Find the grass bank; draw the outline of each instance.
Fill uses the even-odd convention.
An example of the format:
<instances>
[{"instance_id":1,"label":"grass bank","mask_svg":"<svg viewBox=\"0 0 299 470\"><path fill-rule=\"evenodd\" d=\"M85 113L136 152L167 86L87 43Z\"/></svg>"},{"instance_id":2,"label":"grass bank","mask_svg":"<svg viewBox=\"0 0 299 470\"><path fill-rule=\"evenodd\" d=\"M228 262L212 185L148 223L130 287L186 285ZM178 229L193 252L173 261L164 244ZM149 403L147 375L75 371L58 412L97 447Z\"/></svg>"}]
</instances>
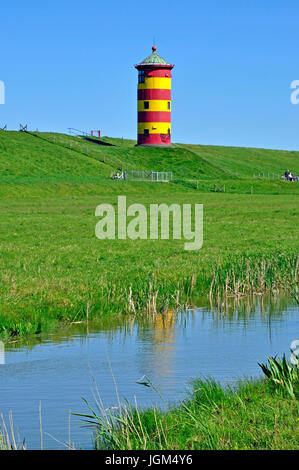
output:
<instances>
[{"instance_id":1,"label":"grass bank","mask_svg":"<svg viewBox=\"0 0 299 470\"><path fill-rule=\"evenodd\" d=\"M9 340L12 336L40 333L74 321L92 320L101 316L122 313L134 314L159 311L192 302L195 296L213 296L220 300L224 296L275 291L281 288L295 288L298 281L298 255L299 185L280 181L270 177L262 180L253 177L257 171L282 173L286 166L295 172L298 153L256 149L242 149L178 145L171 149L134 148L134 142L118 139L103 139L112 146L99 145L61 134L29 134L13 132L0 132L0 281L0 336ZM126 195L128 204L139 202L148 208L150 203L202 203L204 207L204 243L201 251L185 252L182 240L99 240L94 236L96 206L104 202L116 205L118 195ZM109 179L110 172L122 168L173 170L174 181L168 184L116 181ZM226 187L226 193L214 192L215 183Z\"/></svg>"},{"instance_id":2,"label":"grass bank","mask_svg":"<svg viewBox=\"0 0 299 470\"><path fill-rule=\"evenodd\" d=\"M191 303L194 296L207 296L240 295L277 290L295 285L298 278L298 240L295 220L298 216L297 200L281 196L279 207L274 205L273 196L253 196L250 201L243 195L216 194L199 196L177 192L173 195L150 194L137 199L147 207L150 202L202 202L204 206L204 243L201 251L185 252L181 240L98 240L93 233L97 219L93 214L97 205L104 201L114 203L116 198L105 195L84 196L74 199L65 197L10 199L0 201L1 227L1 252L0 267L2 276L0 288L1 301L0 324L0 333L8 338L12 335L36 333L57 327L59 323L91 320L107 314L163 311L168 308ZM292 212L294 220L285 217L285 211ZM134 195L128 193L128 201L136 201Z\"/></svg>"},{"instance_id":3,"label":"grass bank","mask_svg":"<svg viewBox=\"0 0 299 470\"><path fill-rule=\"evenodd\" d=\"M190 387L188 398L179 404L162 411L158 408L141 410L136 406L124 405L117 419L111 415L90 409L90 413L84 417L91 424L96 433L95 440L95 448L99 449L130 450L189 450L276 450L297 449L299 440L298 427L299 399L298 374L294 384L295 396L291 397L282 386L280 390L267 379L253 380L242 380L233 388L224 388L212 380L194 380Z\"/></svg>"}]
</instances>

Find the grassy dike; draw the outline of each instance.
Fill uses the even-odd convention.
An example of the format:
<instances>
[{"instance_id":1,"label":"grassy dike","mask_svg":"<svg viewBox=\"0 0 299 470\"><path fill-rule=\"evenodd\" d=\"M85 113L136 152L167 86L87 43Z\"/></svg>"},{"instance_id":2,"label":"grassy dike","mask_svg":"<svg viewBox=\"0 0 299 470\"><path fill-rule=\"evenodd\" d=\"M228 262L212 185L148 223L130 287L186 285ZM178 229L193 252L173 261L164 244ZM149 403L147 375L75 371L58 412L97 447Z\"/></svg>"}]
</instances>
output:
<instances>
[{"instance_id":1,"label":"grassy dike","mask_svg":"<svg viewBox=\"0 0 299 470\"><path fill-rule=\"evenodd\" d=\"M29 134L13 132L0 132L0 262L1 284L0 336L8 341L13 336L37 333L76 321L92 320L107 314L155 312L192 302L194 296L213 296L220 300L223 295L241 295L254 292L275 291L281 288L295 289L298 281L298 247L299 185L286 183L272 178L258 179L253 176L259 171L281 173L288 167L296 173L298 153L267 150L178 145L171 149L135 148L133 142L120 139L104 139L108 146L99 145L61 134ZM105 202L117 205L117 195L126 195L128 204L139 202L149 208L149 203L202 203L204 207L204 245L199 252L185 252L182 240L98 240L94 234L96 205ZM110 181L109 174L121 168L173 170L174 182L166 184ZM215 183L226 187L226 193L213 192Z\"/></svg>"},{"instance_id":2,"label":"grassy dike","mask_svg":"<svg viewBox=\"0 0 299 470\"><path fill-rule=\"evenodd\" d=\"M140 410L136 407L123 406L120 413L117 417L103 413L99 410L90 409L83 419L87 421L95 431L95 449L132 450L244 450L287 450L298 449L299 432L298 434L299 396L298 378L295 387L296 397L291 397L283 390L277 391L271 382L264 380L242 380L233 388L224 388L212 380L196 380L192 382L187 399L177 405L163 411L158 408Z\"/></svg>"}]
</instances>

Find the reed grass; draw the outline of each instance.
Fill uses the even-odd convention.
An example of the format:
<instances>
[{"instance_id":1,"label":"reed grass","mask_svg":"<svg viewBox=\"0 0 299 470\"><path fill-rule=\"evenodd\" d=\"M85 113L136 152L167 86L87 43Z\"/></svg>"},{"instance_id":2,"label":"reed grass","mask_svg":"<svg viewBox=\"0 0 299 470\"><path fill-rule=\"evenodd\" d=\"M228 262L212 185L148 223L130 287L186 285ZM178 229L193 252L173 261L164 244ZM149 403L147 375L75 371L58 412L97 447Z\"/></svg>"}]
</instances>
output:
<instances>
[{"instance_id":1,"label":"reed grass","mask_svg":"<svg viewBox=\"0 0 299 470\"><path fill-rule=\"evenodd\" d=\"M289 293L296 298L298 286L298 255L294 253L283 254L276 253L268 256L233 256L226 262L209 266L199 270L186 277L180 276L179 272L176 279L159 278L152 275L150 282L146 276L142 279L126 279L126 282L117 280L111 282L103 279L92 298L88 292L87 301L83 298L77 298L75 308L69 305L68 300L64 306L55 295L52 301L44 303L39 309L39 303L27 297L25 302L18 302L13 315L0 314L0 334L4 340L39 332L57 327L58 323L71 324L92 321L102 316L114 314L143 315L154 315L158 313L165 313L170 309L186 309L197 304L197 297L206 298L215 308L220 309L225 303L225 299L231 297L238 298L249 295L259 295L267 293L275 295L282 291ZM29 312L33 308L33 312Z\"/></svg>"},{"instance_id":2,"label":"reed grass","mask_svg":"<svg viewBox=\"0 0 299 470\"><path fill-rule=\"evenodd\" d=\"M234 387L222 386L211 379L202 380L196 379L191 382L187 399L165 410L157 407L146 409L140 409L135 401L134 406L127 402L108 412L99 405L95 410L86 402L90 413L78 414L93 429L95 449L124 450L255 450L297 449L299 436L298 431L299 394L298 382L294 382L295 395L291 396L285 389L278 394L272 393L276 385L264 379L242 379Z\"/></svg>"},{"instance_id":3,"label":"reed grass","mask_svg":"<svg viewBox=\"0 0 299 470\"><path fill-rule=\"evenodd\" d=\"M269 366L261 364L266 379L242 379L232 386L223 386L211 379L194 379L190 381L186 399L174 405L167 404L161 393L148 377L144 376L136 382L139 386L151 387L161 399L161 407L140 408L135 397L133 403L120 400L114 375L109 361L110 369L115 387L116 405L105 409L98 386L95 382L94 399L93 406L84 399L88 411L84 413L71 413L81 418L84 426L94 434L94 448L98 450L277 450L298 449L299 435L298 430L299 394L298 367L291 366L284 358L268 358ZM0 442L0 450L26 450L25 439L20 439L14 428L12 415L10 411L7 425L1 413ZM75 450L75 445L71 442L70 431L70 419L68 425L68 443L63 443L43 430L41 404L39 404L40 438L40 450L45 449L43 435L48 435L67 450Z\"/></svg>"},{"instance_id":4,"label":"reed grass","mask_svg":"<svg viewBox=\"0 0 299 470\"><path fill-rule=\"evenodd\" d=\"M11 410L8 416L8 426L6 423L4 417L2 413L0 415L0 450L26 450L25 441L20 439L16 432L14 428L13 417Z\"/></svg>"},{"instance_id":5,"label":"reed grass","mask_svg":"<svg viewBox=\"0 0 299 470\"><path fill-rule=\"evenodd\" d=\"M3 413L0 413L0 451L12 451L27 450L27 447L25 438L21 438L19 434L15 429L13 418L13 414L11 410L8 414L8 423L5 419ZM39 415L40 437L40 446L38 450L45 450L44 439L44 435L48 436L62 447L67 450L76 450L74 443L71 442L71 438L70 419L71 413L69 413L68 430L68 442L63 442L59 440L47 432L44 431L43 428L41 406L41 401L39 404Z\"/></svg>"}]
</instances>

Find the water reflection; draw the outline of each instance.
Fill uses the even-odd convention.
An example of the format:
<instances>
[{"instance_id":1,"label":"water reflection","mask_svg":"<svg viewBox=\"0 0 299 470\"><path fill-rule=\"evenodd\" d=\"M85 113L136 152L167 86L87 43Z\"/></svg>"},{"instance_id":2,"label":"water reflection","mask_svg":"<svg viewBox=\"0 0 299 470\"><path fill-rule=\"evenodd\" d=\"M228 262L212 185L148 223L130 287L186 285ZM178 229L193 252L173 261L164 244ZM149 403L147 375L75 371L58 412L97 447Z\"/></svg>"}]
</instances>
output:
<instances>
[{"instance_id":1,"label":"water reflection","mask_svg":"<svg viewBox=\"0 0 299 470\"><path fill-rule=\"evenodd\" d=\"M174 362L175 358L174 354L176 346L176 336L178 316L174 311L169 311L164 314L158 314L151 318L149 324L145 327L139 325L137 334L138 340L142 345L143 360L142 362L144 369L149 370L155 369L159 371L160 376L167 377L171 374L174 368Z\"/></svg>"},{"instance_id":2,"label":"water reflection","mask_svg":"<svg viewBox=\"0 0 299 470\"><path fill-rule=\"evenodd\" d=\"M219 328L240 321L245 327L248 322L253 319L257 321L266 321L271 335L271 322L282 319L288 308L292 305L296 306L295 302L284 294L273 296L259 296L255 295L243 297L227 297L222 303L212 303L205 298L196 299L199 305L205 306L191 308L186 311L169 311L163 314L147 315L142 314L134 316L115 315L110 317L102 317L98 320L73 324L52 333L47 333L14 340L6 345L6 350L25 348L31 349L38 344L45 343L58 343L76 340L81 337L83 342L85 337L100 331L105 332L107 337L111 339L121 334L125 337L132 334L133 330L137 328L139 337L148 339L155 345L159 344L166 352L165 345L172 349L175 341L175 329L179 328L183 330L194 317L194 313L201 311L203 319L212 315L214 328Z\"/></svg>"},{"instance_id":3,"label":"water reflection","mask_svg":"<svg viewBox=\"0 0 299 470\"><path fill-rule=\"evenodd\" d=\"M85 412L85 407L81 400L82 396L93 402L91 370L99 387L105 406L114 406L116 402L113 381L107 359L108 357L117 383L119 396L133 401L135 394L140 405L160 404L158 398L151 389L136 384L137 380L144 375L148 376L163 394L167 402L184 398L186 384L190 377L211 376L223 383L233 381L244 375L250 376L259 374L257 363L265 360L266 355L288 353L290 344L298 335L299 309L286 297L255 297L249 298L230 298L215 305L204 304L203 299L196 299L201 308L191 308L184 312L170 311L156 315L117 316L104 318L99 321L72 325L49 335L42 335L6 345L6 364L0 367L0 411L7 415L9 410L13 410L15 423L20 427L20 436L26 436L30 448L39 447L39 435L38 406L40 399L43 404L43 417L45 430L64 442L67 440L68 411ZM76 424L72 429L72 438L84 448L91 446L89 434ZM58 447L54 442L47 440L48 449Z\"/></svg>"}]
</instances>

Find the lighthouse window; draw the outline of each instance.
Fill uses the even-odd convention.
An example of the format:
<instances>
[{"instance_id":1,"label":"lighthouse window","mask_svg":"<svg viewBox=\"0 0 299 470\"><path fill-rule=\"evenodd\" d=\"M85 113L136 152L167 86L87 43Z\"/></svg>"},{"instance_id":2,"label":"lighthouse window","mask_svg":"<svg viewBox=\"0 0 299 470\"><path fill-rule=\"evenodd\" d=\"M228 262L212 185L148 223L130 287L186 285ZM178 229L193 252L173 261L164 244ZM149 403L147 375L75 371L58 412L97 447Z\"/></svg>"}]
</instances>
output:
<instances>
[{"instance_id":1,"label":"lighthouse window","mask_svg":"<svg viewBox=\"0 0 299 470\"><path fill-rule=\"evenodd\" d=\"M145 74L144 70L140 70L138 76L138 83L144 83L145 79Z\"/></svg>"},{"instance_id":2,"label":"lighthouse window","mask_svg":"<svg viewBox=\"0 0 299 470\"><path fill-rule=\"evenodd\" d=\"M170 102L169 100L167 106L168 104L168 110L170 110Z\"/></svg>"},{"instance_id":3,"label":"lighthouse window","mask_svg":"<svg viewBox=\"0 0 299 470\"><path fill-rule=\"evenodd\" d=\"M148 101L144 101L144 109L149 109L149 102Z\"/></svg>"},{"instance_id":4,"label":"lighthouse window","mask_svg":"<svg viewBox=\"0 0 299 470\"><path fill-rule=\"evenodd\" d=\"M149 136L149 129L144 129L144 134L145 136Z\"/></svg>"},{"instance_id":5,"label":"lighthouse window","mask_svg":"<svg viewBox=\"0 0 299 470\"><path fill-rule=\"evenodd\" d=\"M168 137L170 137L170 128L168 128Z\"/></svg>"}]
</instances>

